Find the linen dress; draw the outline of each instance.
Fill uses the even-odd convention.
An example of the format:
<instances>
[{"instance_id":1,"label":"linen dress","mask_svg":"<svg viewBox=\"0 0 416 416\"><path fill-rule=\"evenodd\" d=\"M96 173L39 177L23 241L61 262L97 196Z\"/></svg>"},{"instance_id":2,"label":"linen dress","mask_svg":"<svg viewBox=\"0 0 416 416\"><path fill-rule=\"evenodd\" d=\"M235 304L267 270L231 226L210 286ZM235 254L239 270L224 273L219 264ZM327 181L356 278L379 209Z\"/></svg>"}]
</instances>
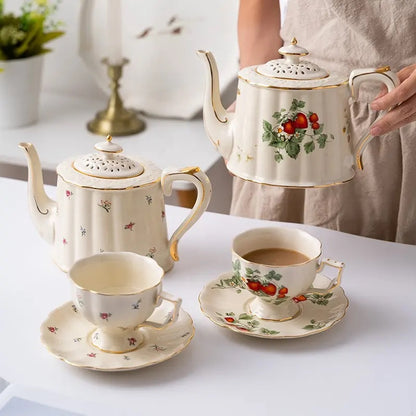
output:
<instances>
[{"instance_id":1,"label":"linen dress","mask_svg":"<svg viewBox=\"0 0 416 416\"><path fill-rule=\"evenodd\" d=\"M239 178L234 178L231 214L236 215L273 220L305 223L374 238L411 244L416 244L416 123L414 122L398 130L373 139L363 153L364 171L357 171L353 180L347 183L326 188L303 189L290 189L247 182ZM344 73L347 77L353 68L390 66L393 71L398 71L404 67L416 63L416 8L413 2L390 0L373 0L369 1L355 0L289 0L286 17L280 34L287 44L295 36L299 45L309 50L310 54L307 58L330 72ZM358 101L350 100L351 118L351 130L354 144L366 133L378 114L370 109L370 103L380 90L380 85L361 84Z\"/></svg>"}]
</instances>

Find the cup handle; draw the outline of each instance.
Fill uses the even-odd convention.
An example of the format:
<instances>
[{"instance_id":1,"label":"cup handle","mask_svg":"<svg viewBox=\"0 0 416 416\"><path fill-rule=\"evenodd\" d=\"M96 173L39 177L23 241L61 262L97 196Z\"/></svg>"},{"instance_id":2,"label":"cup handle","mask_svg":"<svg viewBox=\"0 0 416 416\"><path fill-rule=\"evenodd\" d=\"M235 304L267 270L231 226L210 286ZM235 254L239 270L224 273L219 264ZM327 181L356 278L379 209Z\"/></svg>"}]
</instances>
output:
<instances>
[{"instance_id":1,"label":"cup handle","mask_svg":"<svg viewBox=\"0 0 416 416\"><path fill-rule=\"evenodd\" d=\"M387 67L359 69L352 71L349 78L349 84L351 91L352 97L356 98L359 85L364 81L378 81L385 84L389 92L398 86L400 82L396 74L390 70L390 67L386 66ZM357 143L354 153L355 153L356 164L359 170L363 170L362 155L367 145L375 137L368 133ZM370 127L378 120L392 109L380 112L380 115Z\"/></svg>"},{"instance_id":2,"label":"cup handle","mask_svg":"<svg viewBox=\"0 0 416 416\"><path fill-rule=\"evenodd\" d=\"M330 266L338 269L338 273L336 277L332 279L327 288L313 288L309 291L302 294L305 295L315 294L324 295L331 292L341 284L341 279L343 271L345 267L345 263L331 259L327 258L322 260L317 270L317 273L321 272L326 266Z\"/></svg>"},{"instance_id":3,"label":"cup handle","mask_svg":"<svg viewBox=\"0 0 416 416\"><path fill-rule=\"evenodd\" d=\"M140 327L149 326L155 328L160 329L164 328L177 320L182 300L181 298L178 298L166 292L162 291L158 297L157 304L160 305L163 300L170 302L174 305L172 311L168 313L163 322L158 322L147 320L138 326Z\"/></svg>"},{"instance_id":4,"label":"cup handle","mask_svg":"<svg viewBox=\"0 0 416 416\"><path fill-rule=\"evenodd\" d=\"M164 195L170 196L172 192L172 183L177 180L187 181L193 183L197 189L197 198L195 204L186 218L173 233L169 241L169 248L171 257L174 261L178 261L179 257L177 251L177 245L179 240L184 234L200 217L205 211L211 199L212 188L208 176L198 167L189 167L191 168L178 169L164 169L161 176L161 184Z\"/></svg>"}]
</instances>

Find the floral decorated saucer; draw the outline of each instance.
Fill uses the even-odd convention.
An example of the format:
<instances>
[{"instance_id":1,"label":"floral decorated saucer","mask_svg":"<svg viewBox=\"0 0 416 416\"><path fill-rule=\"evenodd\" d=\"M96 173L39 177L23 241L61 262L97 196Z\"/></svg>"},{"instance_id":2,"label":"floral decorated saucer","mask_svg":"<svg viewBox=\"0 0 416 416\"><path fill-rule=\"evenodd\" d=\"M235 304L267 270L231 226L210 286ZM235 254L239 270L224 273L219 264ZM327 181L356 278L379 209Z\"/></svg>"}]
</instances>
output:
<instances>
[{"instance_id":1,"label":"floral decorated saucer","mask_svg":"<svg viewBox=\"0 0 416 416\"><path fill-rule=\"evenodd\" d=\"M331 293L298 303L302 312L294 319L282 322L262 319L251 313L248 305L255 297L248 291L232 285L233 272L229 272L221 275L216 279L210 282L200 293L199 300L202 312L213 322L220 326L242 334L256 337L272 339L298 338L320 333L332 327L344 317L349 302L342 288L338 287ZM319 273L314 282L315 287L327 287L330 279Z\"/></svg>"},{"instance_id":2,"label":"floral decorated saucer","mask_svg":"<svg viewBox=\"0 0 416 416\"><path fill-rule=\"evenodd\" d=\"M41 341L52 354L71 365L98 371L124 371L137 369L160 363L173 357L185 349L190 342L194 335L193 321L188 313L181 309L177 320L164 329L156 329L148 327L140 329L144 335L144 342L135 350L121 354L107 353L95 347L91 343L90 336L94 329L93 325L79 314L77 308L72 302L68 302L51 312L41 326ZM152 315L151 320L157 320L169 313L171 307L168 302L163 302Z\"/></svg>"}]
</instances>

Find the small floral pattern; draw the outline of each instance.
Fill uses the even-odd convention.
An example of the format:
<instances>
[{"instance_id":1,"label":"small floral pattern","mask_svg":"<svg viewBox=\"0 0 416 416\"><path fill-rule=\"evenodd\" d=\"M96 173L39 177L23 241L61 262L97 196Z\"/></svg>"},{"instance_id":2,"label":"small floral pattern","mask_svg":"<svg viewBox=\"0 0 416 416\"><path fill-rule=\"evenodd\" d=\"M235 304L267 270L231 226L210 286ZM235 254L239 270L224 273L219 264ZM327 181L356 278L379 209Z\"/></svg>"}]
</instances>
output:
<instances>
[{"instance_id":1,"label":"small floral pattern","mask_svg":"<svg viewBox=\"0 0 416 416\"><path fill-rule=\"evenodd\" d=\"M71 305L73 312L78 313L78 310L75 304L73 304Z\"/></svg>"},{"instance_id":2,"label":"small floral pattern","mask_svg":"<svg viewBox=\"0 0 416 416\"><path fill-rule=\"evenodd\" d=\"M301 144L306 154L313 152L316 148L323 149L329 140L335 139L333 134L324 133L324 124L319 122L319 117L317 113L310 111L308 112L304 111L305 103L304 101L293 99L290 110L282 109L271 116L275 119L274 126L268 120L263 120L263 133L262 140L275 149L275 162L281 162L284 158L283 154L286 153L291 159L296 159L301 151Z\"/></svg>"},{"instance_id":3,"label":"small floral pattern","mask_svg":"<svg viewBox=\"0 0 416 416\"><path fill-rule=\"evenodd\" d=\"M58 328L53 326L54 327L50 326L49 325L48 329L51 333L56 334L58 330Z\"/></svg>"},{"instance_id":4,"label":"small floral pattern","mask_svg":"<svg viewBox=\"0 0 416 416\"><path fill-rule=\"evenodd\" d=\"M156 247L153 247L149 249L147 254L146 255L147 257L154 258L154 256L157 251Z\"/></svg>"},{"instance_id":5,"label":"small floral pattern","mask_svg":"<svg viewBox=\"0 0 416 416\"><path fill-rule=\"evenodd\" d=\"M111 209L111 202L107 200L101 200L101 202L97 205L104 209L107 213L109 213Z\"/></svg>"},{"instance_id":6,"label":"small floral pattern","mask_svg":"<svg viewBox=\"0 0 416 416\"><path fill-rule=\"evenodd\" d=\"M147 204L150 205L152 204L152 196L148 195L145 196Z\"/></svg>"},{"instance_id":7,"label":"small floral pattern","mask_svg":"<svg viewBox=\"0 0 416 416\"><path fill-rule=\"evenodd\" d=\"M91 353L87 353L87 356L92 358L96 358L96 356L97 354L93 352L89 352Z\"/></svg>"},{"instance_id":8,"label":"small floral pattern","mask_svg":"<svg viewBox=\"0 0 416 416\"><path fill-rule=\"evenodd\" d=\"M68 243L67 239L65 238L64 237L62 241L64 245L67 245Z\"/></svg>"},{"instance_id":9,"label":"small floral pattern","mask_svg":"<svg viewBox=\"0 0 416 416\"><path fill-rule=\"evenodd\" d=\"M124 224L124 229L127 230L133 231L133 227L135 224L135 223L130 221L130 223L125 225Z\"/></svg>"},{"instance_id":10,"label":"small floral pattern","mask_svg":"<svg viewBox=\"0 0 416 416\"><path fill-rule=\"evenodd\" d=\"M66 190L65 193L66 196L69 200L73 194L70 190Z\"/></svg>"},{"instance_id":11,"label":"small floral pattern","mask_svg":"<svg viewBox=\"0 0 416 416\"><path fill-rule=\"evenodd\" d=\"M131 338L127 338L128 342L129 342L129 346L135 346L137 342L137 339L133 337L129 337Z\"/></svg>"},{"instance_id":12,"label":"small floral pattern","mask_svg":"<svg viewBox=\"0 0 416 416\"><path fill-rule=\"evenodd\" d=\"M81 295L77 295L77 300L79 307L83 308L82 307L84 306L84 302L82 297Z\"/></svg>"},{"instance_id":13,"label":"small floral pattern","mask_svg":"<svg viewBox=\"0 0 416 416\"><path fill-rule=\"evenodd\" d=\"M81 235L82 237L86 236L87 232L86 228L85 228L81 226L80 227Z\"/></svg>"},{"instance_id":14,"label":"small floral pattern","mask_svg":"<svg viewBox=\"0 0 416 416\"><path fill-rule=\"evenodd\" d=\"M99 314L101 319L106 320L108 323L108 319L113 315L111 314L112 313L102 312Z\"/></svg>"},{"instance_id":15,"label":"small floral pattern","mask_svg":"<svg viewBox=\"0 0 416 416\"><path fill-rule=\"evenodd\" d=\"M137 300L133 305L132 303L132 309L140 310L138 309L140 309L140 305L141 299Z\"/></svg>"},{"instance_id":16,"label":"small floral pattern","mask_svg":"<svg viewBox=\"0 0 416 416\"><path fill-rule=\"evenodd\" d=\"M163 346L160 346L156 344L154 344L148 347L158 352L165 351L167 348Z\"/></svg>"}]
</instances>

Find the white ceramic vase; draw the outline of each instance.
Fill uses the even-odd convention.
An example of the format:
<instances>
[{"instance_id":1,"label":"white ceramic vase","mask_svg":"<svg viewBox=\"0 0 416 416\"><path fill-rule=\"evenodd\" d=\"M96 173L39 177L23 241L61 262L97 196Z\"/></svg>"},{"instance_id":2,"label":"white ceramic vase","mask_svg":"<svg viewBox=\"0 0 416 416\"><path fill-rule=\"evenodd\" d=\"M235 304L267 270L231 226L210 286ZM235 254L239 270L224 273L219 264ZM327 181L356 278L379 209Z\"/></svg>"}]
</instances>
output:
<instances>
[{"instance_id":1,"label":"white ceramic vase","mask_svg":"<svg viewBox=\"0 0 416 416\"><path fill-rule=\"evenodd\" d=\"M4 69L0 74L0 128L15 128L35 123L38 119L39 107L39 101L44 55L38 55L32 57L20 59L4 61L0 61L0 68Z\"/></svg>"}]
</instances>

